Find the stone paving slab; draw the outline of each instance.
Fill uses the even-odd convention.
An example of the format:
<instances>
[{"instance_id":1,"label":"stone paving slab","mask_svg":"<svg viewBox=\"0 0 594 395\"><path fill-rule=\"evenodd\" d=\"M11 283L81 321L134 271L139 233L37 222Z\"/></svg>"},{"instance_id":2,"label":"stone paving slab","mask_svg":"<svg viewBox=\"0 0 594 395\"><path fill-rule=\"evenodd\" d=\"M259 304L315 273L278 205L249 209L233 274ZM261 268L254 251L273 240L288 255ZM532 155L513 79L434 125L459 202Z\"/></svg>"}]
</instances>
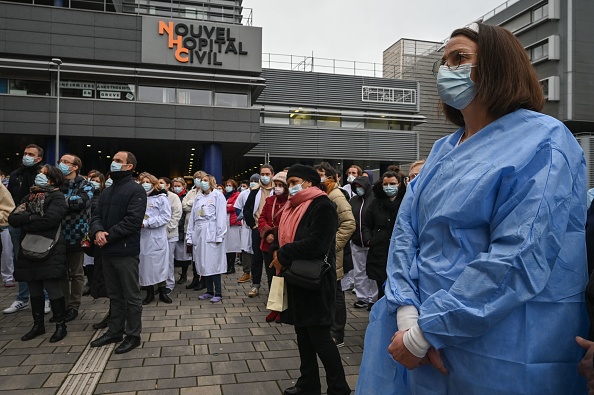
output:
<instances>
[{"instance_id":1,"label":"stone paving slab","mask_svg":"<svg viewBox=\"0 0 594 395\"><path fill-rule=\"evenodd\" d=\"M299 375L299 360L295 333L293 326L265 322L267 289L263 284L259 297L247 298L250 283L236 283L241 273L223 276L223 303L214 304L196 299L203 291L186 290L184 285L177 285L171 296L174 302L169 305L157 301L143 309L143 330L141 347L122 355L110 354L93 394L145 395L195 395L270 395L281 394L284 389L294 385ZM97 331L90 326L102 319L108 309L107 299L94 300L83 296L79 317L68 325L68 336L60 343L48 343L55 327L46 320L46 334L27 342L21 342L20 337L29 330L32 322L30 309L9 315L0 313L0 395L55 395L70 376L76 363ZM355 296L347 292L347 321L345 347L339 349L349 384L353 390L356 386L363 348L363 338L369 315L366 310L353 308ZM12 303L18 288L0 287L0 308L4 309ZM326 388L324 370L320 368L323 392Z\"/></svg>"}]
</instances>

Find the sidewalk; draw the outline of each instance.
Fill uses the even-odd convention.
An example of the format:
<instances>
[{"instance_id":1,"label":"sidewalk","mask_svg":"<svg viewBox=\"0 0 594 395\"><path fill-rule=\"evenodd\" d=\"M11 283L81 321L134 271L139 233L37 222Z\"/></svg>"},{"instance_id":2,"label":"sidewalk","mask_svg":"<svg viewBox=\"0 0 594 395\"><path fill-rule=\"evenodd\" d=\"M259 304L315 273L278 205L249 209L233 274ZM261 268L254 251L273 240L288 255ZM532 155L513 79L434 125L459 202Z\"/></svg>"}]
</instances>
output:
<instances>
[{"instance_id":1,"label":"sidewalk","mask_svg":"<svg viewBox=\"0 0 594 395\"><path fill-rule=\"evenodd\" d=\"M22 395L85 394L240 395L266 395L281 394L284 389L294 385L299 375L299 359L293 326L265 322L267 290L264 286L259 297L247 298L250 283L240 284L236 282L241 273L223 276L223 303L214 304L196 299L203 291L186 290L185 285L177 286L172 295L173 304L169 305L157 302L143 308L142 346L122 356L111 353L111 349L89 349L88 343L103 332L92 330L91 324L101 320L108 309L107 299L84 298L78 318L68 324L68 335L61 343L48 343L55 326L48 322L50 315L46 316L46 334L27 342L20 341L20 337L30 329L32 322L30 309L9 315L0 314L0 394ZM339 349L349 384L355 390L362 353L364 332L368 322L368 311L352 307L356 297L349 292L347 296L347 321L345 347ZM16 287L0 289L0 308L5 309L14 299L17 291ZM322 387L326 388L323 376Z\"/></svg>"}]
</instances>

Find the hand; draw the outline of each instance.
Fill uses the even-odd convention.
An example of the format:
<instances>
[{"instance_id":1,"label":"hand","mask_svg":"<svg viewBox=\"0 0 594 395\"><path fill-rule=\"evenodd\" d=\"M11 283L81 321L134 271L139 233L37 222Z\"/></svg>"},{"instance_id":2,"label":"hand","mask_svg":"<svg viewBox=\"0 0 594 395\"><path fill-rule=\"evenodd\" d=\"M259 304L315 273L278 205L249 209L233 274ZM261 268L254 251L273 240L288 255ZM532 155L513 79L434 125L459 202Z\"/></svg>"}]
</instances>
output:
<instances>
[{"instance_id":1,"label":"hand","mask_svg":"<svg viewBox=\"0 0 594 395\"><path fill-rule=\"evenodd\" d=\"M578 336L576 337L576 341L586 352L582 359L578 365L578 372L585 377L586 377L589 395L594 395L594 342L584 339Z\"/></svg>"},{"instance_id":2,"label":"hand","mask_svg":"<svg viewBox=\"0 0 594 395\"><path fill-rule=\"evenodd\" d=\"M408 350L404 344L403 339L404 335L406 331L397 331L392 338L392 342L388 348L388 352L392 355L393 359L400 363L408 369L412 370L421 366L422 358L416 357Z\"/></svg>"},{"instance_id":3,"label":"hand","mask_svg":"<svg viewBox=\"0 0 594 395\"><path fill-rule=\"evenodd\" d=\"M273 260L269 266L269 268L273 268L273 266L276 270L276 275L279 275L281 272L283 268L282 264L279 262L276 256L276 251L274 254L274 258Z\"/></svg>"},{"instance_id":4,"label":"hand","mask_svg":"<svg viewBox=\"0 0 594 395\"><path fill-rule=\"evenodd\" d=\"M448 372L444 365L440 355L440 351L435 349L433 346L428 351L426 356L422 359L421 365L430 364L443 374L447 376Z\"/></svg>"},{"instance_id":5,"label":"hand","mask_svg":"<svg viewBox=\"0 0 594 395\"><path fill-rule=\"evenodd\" d=\"M100 247L102 247L108 243L106 239L106 238L109 234L108 232L100 231L96 233L95 238L95 244L99 246Z\"/></svg>"},{"instance_id":6,"label":"hand","mask_svg":"<svg viewBox=\"0 0 594 395\"><path fill-rule=\"evenodd\" d=\"M273 234L269 234L266 238L266 242L270 244L275 240L273 239L275 239Z\"/></svg>"}]
</instances>

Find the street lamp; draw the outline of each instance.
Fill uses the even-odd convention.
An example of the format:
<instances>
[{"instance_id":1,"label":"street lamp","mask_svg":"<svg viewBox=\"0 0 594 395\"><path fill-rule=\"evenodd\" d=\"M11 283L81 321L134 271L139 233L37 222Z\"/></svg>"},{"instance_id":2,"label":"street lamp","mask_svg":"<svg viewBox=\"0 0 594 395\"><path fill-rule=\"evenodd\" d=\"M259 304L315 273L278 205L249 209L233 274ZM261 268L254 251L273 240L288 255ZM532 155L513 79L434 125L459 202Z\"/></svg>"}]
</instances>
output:
<instances>
[{"instance_id":1,"label":"street lamp","mask_svg":"<svg viewBox=\"0 0 594 395\"><path fill-rule=\"evenodd\" d=\"M56 88L57 86L56 93L56 131L55 152L55 156L56 164L60 160L59 154L59 131L60 123L59 119L60 113L60 67L62 63L61 59L57 58L52 58L50 64L57 66L57 83Z\"/></svg>"}]
</instances>

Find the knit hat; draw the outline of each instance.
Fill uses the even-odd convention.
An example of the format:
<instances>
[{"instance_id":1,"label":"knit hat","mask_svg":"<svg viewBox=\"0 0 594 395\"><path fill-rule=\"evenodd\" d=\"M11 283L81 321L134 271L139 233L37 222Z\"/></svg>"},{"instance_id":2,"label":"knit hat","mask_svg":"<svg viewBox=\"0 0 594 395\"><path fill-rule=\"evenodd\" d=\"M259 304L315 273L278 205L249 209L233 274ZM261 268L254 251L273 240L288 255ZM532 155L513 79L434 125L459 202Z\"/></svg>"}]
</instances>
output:
<instances>
[{"instance_id":1,"label":"knit hat","mask_svg":"<svg viewBox=\"0 0 594 395\"><path fill-rule=\"evenodd\" d=\"M285 185L287 185L287 180L286 182L287 176L288 175L284 172L276 173L272 180L273 182L276 181L282 182Z\"/></svg>"},{"instance_id":2,"label":"knit hat","mask_svg":"<svg viewBox=\"0 0 594 395\"><path fill-rule=\"evenodd\" d=\"M313 167L301 164L295 164L290 167L286 176L287 180L292 177L298 177L310 181L315 185L319 185L321 180L319 175L317 171Z\"/></svg>"},{"instance_id":3,"label":"knit hat","mask_svg":"<svg viewBox=\"0 0 594 395\"><path fill-rule=\"evenodd\" d=\"M256 173L252 175L249 180L250 182L254 181L252 182L259 182L260 180L260 175Z\"/></svg>"}]
</instances>

